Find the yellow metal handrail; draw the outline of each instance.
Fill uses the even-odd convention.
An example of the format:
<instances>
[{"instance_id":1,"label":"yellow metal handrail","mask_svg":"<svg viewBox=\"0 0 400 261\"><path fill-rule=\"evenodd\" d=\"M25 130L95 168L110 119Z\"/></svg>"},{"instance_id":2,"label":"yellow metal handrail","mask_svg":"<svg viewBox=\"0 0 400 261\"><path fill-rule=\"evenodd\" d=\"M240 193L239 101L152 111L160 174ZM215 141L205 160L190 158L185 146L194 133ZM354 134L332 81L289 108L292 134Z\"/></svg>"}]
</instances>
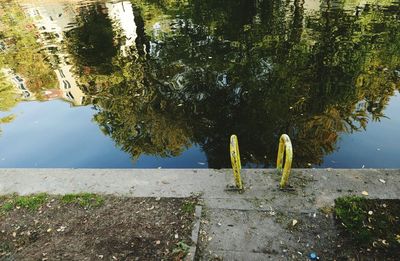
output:
<instances>
[{"instance_id":1,"label":"yellow metal handrail","mask_svg":"<svg viewBox=\"0 0 400 261\"><path fill-rule=\"evenodd\" d=\"M236 135L231 135L230 140L230 152L231 162L235 180L236 187L240 190L242 190L243 186L241 177L240 173L241 169L241 163L239 149L238 140Z\"/></svg>"},{"instance_id":2,"label":"yellow metal handrail","mask_svg":"<svg viewBox=\"0 0 400 261\"><path fill-rule=\"evenodd\" d=\"M284 134L280 136L279 146L277 160L277 170L281 173L282 171L282 178L280 183L280 187L283 188L286 186L288 181L291 169L292 162L293 156L292 144L290 139L288 135ZM285 160L284 169L283 166L283 159L285 155Z\"/></svg>"}]
</instances>

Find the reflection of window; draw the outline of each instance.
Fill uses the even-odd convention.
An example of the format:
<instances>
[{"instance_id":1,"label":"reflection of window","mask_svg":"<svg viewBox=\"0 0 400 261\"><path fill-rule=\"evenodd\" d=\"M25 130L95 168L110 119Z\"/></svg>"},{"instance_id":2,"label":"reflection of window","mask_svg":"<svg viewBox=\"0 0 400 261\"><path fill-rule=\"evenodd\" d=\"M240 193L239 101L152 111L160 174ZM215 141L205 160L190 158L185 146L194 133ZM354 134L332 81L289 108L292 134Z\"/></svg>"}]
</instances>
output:
<instances>
[{"instance_id":1,"label":"reflection of window","mask_svg":"<svg viewBox=\"0 0 400 261\"><path fill-rule=\"evenodd\" d=\"M71 86L70 83L66 80L63 80L64 89L68 89L72 87Z\"/></svg>"},{"instance_id":2,"label":"reflection of window","mask_svg":"<svg viewBox=\"0 0 400 261\"><path fill-rule=\"evenodd\" d=\"M25 98L29 98L30 97L30 93L27 91L23 91L23 97Z\"/></svg>"},{"instance_id":3,"label":"reflection of window","mask_svg":"<svg viewBox=\"0 0 400 261\"><path fill-rule=\"evenodd\" d=\"M66 95L69 99L74 100L74 97L71 92L67 92Z\"/></svg>"},{"instance_id":4,"label":"reflection of window","mask_svg":"<svg viewBox=\"0 0 400 261\"><path fill-rule=\"evenodd\" d=\"M21 90L26 90L26 89L23 83L21 83L20 82L19 87Z\"/></svg>"},{"instance_id":5,"label":"reflection of window","mask_svg":"<svg viewBox=\"0 0 400 261\"><path fill-rule=\"evenodd\" d=\"M59 73L62 78L65 78L65 76L62 70L60 69L58 69Z\"/></svg>"}]
</instances>

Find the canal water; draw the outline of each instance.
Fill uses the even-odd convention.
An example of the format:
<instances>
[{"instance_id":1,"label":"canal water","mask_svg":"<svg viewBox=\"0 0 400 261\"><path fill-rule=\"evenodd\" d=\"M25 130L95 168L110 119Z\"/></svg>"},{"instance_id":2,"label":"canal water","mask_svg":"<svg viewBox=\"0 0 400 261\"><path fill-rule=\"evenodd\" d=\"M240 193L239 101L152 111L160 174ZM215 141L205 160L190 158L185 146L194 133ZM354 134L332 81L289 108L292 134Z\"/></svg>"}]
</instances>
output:
<instances>
[{"instance_id":1,"label":"canal water","mask_svg":"<svg viewBox=\"0 0 400 261\"><path fill-rule=\"evenodd\" d=\"M400 168L400 2L396 0L187 0L182 1L168 0L97 1L57 0L21 1L0 1L0 167L130 168L230 168L229 138L232 133L238 136L243 166L250 168L274 167L279 137L286 132L294 143L294 167L375 168Z\"/></svg>"}]
</instances>

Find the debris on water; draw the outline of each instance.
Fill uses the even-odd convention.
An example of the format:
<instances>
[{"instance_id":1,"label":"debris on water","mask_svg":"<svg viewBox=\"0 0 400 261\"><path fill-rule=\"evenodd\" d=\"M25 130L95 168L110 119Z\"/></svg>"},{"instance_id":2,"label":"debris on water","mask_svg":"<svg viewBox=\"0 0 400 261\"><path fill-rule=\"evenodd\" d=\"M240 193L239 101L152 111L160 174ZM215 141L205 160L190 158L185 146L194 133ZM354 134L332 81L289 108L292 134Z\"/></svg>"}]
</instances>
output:
<instances>
[{"instance_id":1,"label":"debris on water","mask_svg":"<svg viewBox=\"0 0 400 261\"><path fill-rule=\"evenodd\" d=\"M366 168L365 167L365 165L362 165L362 169Z\"/></svg>"},{"instance_id":2,"label":"debris on water","mask_svg":"<svg viewBox=\"0 0 400 261\"><path fill-rule=\"evenodd\" d=\"M310 260L318 260L319 258L315 252L311 252L309 255Z\"/></svg>"},{"instance_id":3,"label":"debris on water","mask_svg":"<svg viewBox=\"0 0 400 261\"><path fill-rule=\"evenodd\" d=\"M205 165L205 163L203 162L198 162L199 165Z\"/></svg>"}]
</instances>

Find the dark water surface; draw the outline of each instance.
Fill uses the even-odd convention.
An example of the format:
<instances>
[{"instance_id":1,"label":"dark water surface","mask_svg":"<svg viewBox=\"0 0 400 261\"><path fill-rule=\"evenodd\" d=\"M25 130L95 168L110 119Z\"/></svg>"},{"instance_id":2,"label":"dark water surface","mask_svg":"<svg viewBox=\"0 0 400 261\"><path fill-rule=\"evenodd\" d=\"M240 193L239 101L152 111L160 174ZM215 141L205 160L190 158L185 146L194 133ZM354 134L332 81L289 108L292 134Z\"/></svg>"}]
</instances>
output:
<instances>
[{"instance_id":1,"label":"dark water surface","mask_svg":"<svg viewBox=\"0 0 400 261\"><path fill-rule=\"evenodd\" d=\"M46 0L42 1L0 2L0 167L29 167L158 168L214 168L229 167L228 141L231 134L238 135L243 164L247 167L273 167L275 160L279 136L285 132L291 137L294 149L294 167L400 168L400 1L348 1L200 0L173 1L167 0L97 1L90 2Z\"/></svg>"}]
</instances>

